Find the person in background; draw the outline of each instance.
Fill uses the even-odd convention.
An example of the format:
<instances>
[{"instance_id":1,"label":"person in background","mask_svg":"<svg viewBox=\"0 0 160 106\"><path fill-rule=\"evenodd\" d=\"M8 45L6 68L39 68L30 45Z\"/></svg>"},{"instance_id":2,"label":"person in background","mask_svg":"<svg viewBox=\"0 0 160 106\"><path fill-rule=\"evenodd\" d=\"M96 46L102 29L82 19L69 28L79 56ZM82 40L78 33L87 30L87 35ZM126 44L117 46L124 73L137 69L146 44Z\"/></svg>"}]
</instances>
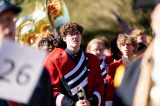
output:
<instances>
[{"instance_id":1,"label":"person in background","mask_svg":"<svg viewBox=\"0 0 160 106\"><path fill-rule=\"evenodd\" d=\"M107 62L106 60L106 62L108 65L113 62L114 62L114 59L112 55L110 41L109 43L109 38L105 37L108 35L105 36L103 35L99 35L94 38L97 39L98 39L104 42L104 48L105 46L104 50L104 54L106 57Z\"/></svg>"},{"instance_id":2,"label":"person in background","mask_svg":"<svg viewBox=\"0 0 160 106\"><path fill-rule=\"evenodd\" d=\"M63 39L67 46L66 49L55 49L50 53L48 55L45 62L45 66L50 74L53 90L54 100L55 98L55 104L58 106L90 106L94 105L95 106L100 106L102 102L103 104L104 85L102 75L101 77L100 64L99 59L95 56L89 53L84 52L80 47L82 37L83 27L76 23L72 22L67 22L69 23L65 23L60 26L60 35ZM79 95L78 96L80 90L81 95ZM79 90L79 88L83 89Z\"/></svg>"},{"instance_id":3,"label":"person in background","mask_svg":"<svg viewBox=\"0 0 160 106\"><path fill-rule=\"evenodd\" d=\"M4 39L8 39L13 41L15 36L15 27L14 18L15 18L17 14L21 12L21 8L19 7L17 7L13 5L9 2L5 0L1 0L0 3L1 4L0 7L0 46L1 48L1 44ZM7 106L11 105L11 106L16 104L15 102L3 100L0 100L0 106Z\"/></svg>"},{"instance_id":4,"label":"person in background","mask_svg":"<svg viewBox=\"0 0 160 106\"><path fill-rule=\"evenodd\" d=\"M99 35L95 37L95 38L100 40L104 42L105 47L104 51L104 55L108 57L109 58L110 57L111 58L112 57L111 48L109 40L110 39L106 37L109 35Z\"/></svg>"},{"instance_id":5,"label":"person in background","mask_svg":"<svg viewBox=\"0 0 160 106\"><path fill-rule=\"evenodd\" d=\"M125 34L119 34L117 40L117 45L119 49L122 53L123 54L121 59L120 59L115 62L110 64L107 68L108 73L106 78L107 82L106 93L107 94L106 101L106 106L112 106L112 103L115 90L114 84L118 83L116 82L115 81L115 75L118 76L119 76L123 75L124 73L124 67L126 67L132 60L133 62L133 56L135 52L137 46L137 42L136 41L133 37L129 35L124 33ZM119 71L119 67L123 67L121 70L120 68L120 72L118 72L120 74L122 74L120 75L115 74L118 73L115 71Z\"/></svg>"},{"instance_id":6,"label":"person in background","mask_svg":"<svg viewBox=\"0 0 160 106\"><path fill-rule=\"evenodd\" d=\"M87 46L86 51L89 53L93 54L99 58L100 62L101 73L104 81L104 87L106 88L107 85L106 80L107 73L108 73L106 69L108 65L112 62L113 62L113 59L111 58L107 58L109 57L105 56L104 52L105 48L105 44L104 41L101 40L97 38L93 38L95 39L90 40ZM104 99L106 94L107 93L104 93Z\"/></svg>"},{"instance_id":7,"label":"person in background","mask_svg":"<svg viewBox=\"0 0 160 106\"><path fill-rule=\"evenodd\" d=\"M53 99L51 94L50 96L51 89L51 85L48 73L47 71L43 71L43 72L37 85L28 104L24 104L18 103L14 101L2 100L0 100L0 106L53 106ZM16 32L14 19L15 19L17 14L21 12L21 8L12 4L12 3L7 0L0 0L0 46L2 42L2 41L6 39L11 40L9 41L14 41L15 39L15 32Z\"/></svg>"},{"instance_id":8,"label":"person in background","mask_svg":"<svg viewBox=\"0 0 160 106\"><path fill-rule=\"evenodd\" d=\"M153 10L151 13L151 22L150 24L154 33L155 33L155 37L154 39L149 46L142 56L135 61L126 68L126 72L123 79L122 83L116 90L114 102L114 106L140 106L138 105L145 106L159 106L160 104L159 98L160 92L159 68L160 70L159 65L160 58L159 54L160 48L159 50L160 43L159 45L160 37L160 29L159 31L160 25L160 0L154 0L156 1L148 0L138 0L139 1L133 0L134 6L135 7L139 9L141 8L145 9L146 8L150 8L150 6Z\"/></svg>"},{"instance_id":9,"label":"person in background","mask_svg":"<svg viewBox=\"0 0 160 106\"><path fill-rule=\"evenodd\" d=\"M49 32L45 33L45 35L38 36L38 37L35 42L33 46L42 50L46 50L44 51L51 52L54 48L54 43L53 45L54 41L54 37L53 33Z\"/></svg>"},{"instance_id":10,"label":"person in background","mask_svg":"<svg viewBox=\"0 0 160 106\"><path fill-rule=\"evenodd\" d=\"M102 72L102 76L104 80L104 84L106 84L106 80L105 80L107 73L106 68L112 61L113 63L113 58L112 60L109 58L108 58L104 55L105 45L104 41L101 40L97 38L95 38L90 41L89 42L86 49L87 52L93 54L99 58L101 64L100 67Z\"/></svg>"},{"instance_id":11,"label":"person in background","mask_svg":"<svg viewBox=\"0 0 160 106\"><path fill-rule=\"evenodd\" d=\"M0 40L3 40L4 38L7 39L14 40L15 36L15 25L14 20L17 14L20 13L21 9L20 7L17 7L13 5L9 2L5 0L1 0L0 3L1 4L0 7Z\"/></svg>"},{"instance_id":12,"label":"person in background","mask_svg":"<svg viewBox=\"0 0 160 106\"><path fill-rule=\"evenodd\" d=\"M63 40L59 33L59 27L56 27L54 31L53 32L49 30L48 31L47 30L45 34L38 37L34 45L34 47L47 51L49 53L50 52L55 48L66 48L66 44Z\"/></svg>"},{"instance_id":13,"label":"person in background","mask_svg":"<svg viewBox=\"0 0 160 106\"><path fill-rule=\"evenodd\" d=\"M135 29L131 32L131 36L135 37L135 38L137 41L137 52L144 52L146 49L148 45L146 38L147 35L145 34L143 29Z\"/></svg>"}]
</instances>

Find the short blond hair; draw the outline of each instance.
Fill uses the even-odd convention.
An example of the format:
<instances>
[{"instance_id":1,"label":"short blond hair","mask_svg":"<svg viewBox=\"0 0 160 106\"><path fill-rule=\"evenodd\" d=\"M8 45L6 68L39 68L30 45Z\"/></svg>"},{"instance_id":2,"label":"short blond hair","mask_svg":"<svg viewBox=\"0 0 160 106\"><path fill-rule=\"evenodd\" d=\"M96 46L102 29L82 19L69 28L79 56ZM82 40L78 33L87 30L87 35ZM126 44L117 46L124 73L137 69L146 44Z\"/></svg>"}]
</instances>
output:
<instances>
[{"instance_id":1,"label":"short blond hair","mask_svg":"<svg viewBox=\"0 0 160 106\"><path fill-rule=\"evenodd\" d=\"M91 45L96 43L101 44L105 47L105 45L104 41L101 40L97 38L93 38L95 39L90 40L87 46L86 51L89 52L91 48Z\"/></svg>"}]
</instances>

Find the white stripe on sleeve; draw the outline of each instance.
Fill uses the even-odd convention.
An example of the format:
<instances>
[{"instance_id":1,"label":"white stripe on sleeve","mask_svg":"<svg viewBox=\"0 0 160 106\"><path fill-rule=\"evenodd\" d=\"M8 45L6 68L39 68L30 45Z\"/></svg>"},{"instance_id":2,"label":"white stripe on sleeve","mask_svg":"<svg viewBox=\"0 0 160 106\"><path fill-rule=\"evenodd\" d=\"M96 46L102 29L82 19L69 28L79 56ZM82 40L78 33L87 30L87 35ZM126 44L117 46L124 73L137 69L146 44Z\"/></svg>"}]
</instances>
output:
<instances>
[{"instance_id":1,"label":"white stripe on sleeve","mask_svg":"<svg viewBox=\"0 0 160 106\"><path fill-rule=\"evenodd\" d=\"M97 96L98 100L98 106L102 105L101 104L101 96L99 92L95 91L93 94Z\"/></svg>"},{"instance_id":2,"label":"white stripe on sleeve","mask_svg":"<svg viewBox=\"0 0 160 106\"><path fill-rule=\"evenodd\" d=\"M56 100L56 106L62 106L62 101L64 97L64 95L60 93L60 94L57 95Z\"/></svg>"}]
</instances>

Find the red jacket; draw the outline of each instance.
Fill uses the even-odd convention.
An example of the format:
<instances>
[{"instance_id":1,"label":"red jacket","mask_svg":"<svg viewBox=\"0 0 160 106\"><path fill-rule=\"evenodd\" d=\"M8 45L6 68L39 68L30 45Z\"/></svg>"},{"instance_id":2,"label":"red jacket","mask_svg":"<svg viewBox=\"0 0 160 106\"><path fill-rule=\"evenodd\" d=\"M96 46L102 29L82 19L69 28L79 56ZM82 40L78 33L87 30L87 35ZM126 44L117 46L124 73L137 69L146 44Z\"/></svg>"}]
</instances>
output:
<instances>
[{"instance_id":1,"label":"red jacket","mask_svg":"<svg viewBox=\"0 0 160 106\"><path fill-rule=\"evenodd\" d=\"M105 58L105 62L109 65L113 62L114 62L114 58L111 56L106 56Z\"/></svg>"},{"instance_id":2,"label":"red jacket","mask_svg":"<svg viewBox=\"0 0 160 106\"><path fill-rule=\"evenodd\" d=\"M106 79L107 83L106 92L107 95L105 100L108 101L109 101L113 100L114 92L115 88L113 84L114 83L114 79L117 67L118 68L122 63L124 66L125 63L121 60L123 59L119 59L119 60L115 62L110 64L107 68L108 73Z\"/></svg>"},{"instance_id":3,"label":"red jacket","mask_svg":"<svg viewBox=\"0 0 160 106\"><path fill-rule=\"evenodd\" d=\"M80 85L84 88L87 98L88 99L94 95L95 96L98 98L98 102L99 104L103 102L104 86L103 80L101 74L100 68L100 64L99 59L95 56L91 54L82 52L81 58L79 63L78 64L78 65L74 63L70 56L68 55L64 49L58 49L56 48L48 55L45 62L45 66L50 74L52 86L53 88L53 94L57 105L62 104L66 103L65 104L69 106L71 102L69 101L73 101L76 102L77 100L77 94L76 96L77 90L78 85ZM64 101L65 98L71 98L66 100L68 101Z\"/></svg>"}]
</instances>

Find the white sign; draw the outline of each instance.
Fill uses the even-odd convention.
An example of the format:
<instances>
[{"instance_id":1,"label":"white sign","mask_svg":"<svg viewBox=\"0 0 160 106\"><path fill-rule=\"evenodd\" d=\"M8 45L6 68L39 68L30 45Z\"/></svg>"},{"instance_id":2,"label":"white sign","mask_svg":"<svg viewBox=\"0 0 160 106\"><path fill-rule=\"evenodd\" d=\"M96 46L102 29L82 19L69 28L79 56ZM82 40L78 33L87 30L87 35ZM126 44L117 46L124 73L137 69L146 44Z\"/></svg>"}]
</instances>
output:
<instances>
[{"instance_id":1,"label":"white sign","mask_svg":"<svg viewBox=\"0 0 160 106\"><path fill-rule=\"evenodd\" d=\"M45 55L46 57L46 52L42 51L29 47L22 47L15 44L11 42L7 41L4 41L0 50L0 98L4 99L9 100L15 101L21 103L28 103L29 100L37 84L42 72L43 68L43 62Z\"/></svg>"}]
</instances>

